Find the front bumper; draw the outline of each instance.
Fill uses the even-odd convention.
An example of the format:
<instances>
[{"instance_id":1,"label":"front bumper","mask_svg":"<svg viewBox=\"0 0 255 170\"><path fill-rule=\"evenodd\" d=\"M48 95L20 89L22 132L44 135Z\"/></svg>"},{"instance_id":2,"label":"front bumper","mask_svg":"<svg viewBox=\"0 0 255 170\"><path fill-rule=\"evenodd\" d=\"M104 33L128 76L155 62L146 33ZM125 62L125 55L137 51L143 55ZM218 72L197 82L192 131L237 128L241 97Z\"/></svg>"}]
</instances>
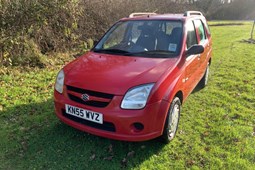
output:
<instances>
[{"instance_id":1,"label":"front bumper","mask_svg":"<svg viewBox=\"0 0 255 170\"><path fill-rule=\"evenodd\" d=\"M170 103L164 100L149 104L143 109L139 110L124 110L120 108L120 104L123 96L114 96L114 97L108 106L104 108L100 108L88 106L75 102L71 100L66 96L59 93L55 91L54 94L55 111L58 118L65 123L75 128L95 135L113 139L128 141L143 141L151 139L158 137L162 134L164 126L165 119L167 114ZM65 104L67 104L96 112L103 113L103 120L105 127L95 123L80 121L76 118L68 117L65 113ZM144 128L138 131L134 126L134 123L138 123L137 122L142 124ZM106 129L110 123L114 128Z\"/></svg>"}]
</instances>

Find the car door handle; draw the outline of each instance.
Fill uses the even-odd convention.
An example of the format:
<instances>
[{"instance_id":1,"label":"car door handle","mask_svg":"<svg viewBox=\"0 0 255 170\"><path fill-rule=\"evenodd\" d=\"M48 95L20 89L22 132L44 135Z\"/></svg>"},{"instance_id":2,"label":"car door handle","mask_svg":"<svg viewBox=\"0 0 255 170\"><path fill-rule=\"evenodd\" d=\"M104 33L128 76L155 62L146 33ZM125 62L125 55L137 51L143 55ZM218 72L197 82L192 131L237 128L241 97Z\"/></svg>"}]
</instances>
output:
<instances>
[{"instance_id":1,"label":"car door handle","mask_svg":"<svg viewBox=\"0 0 255 170\"><path fill-rule=\"evenodd\" d=\"M183 84L184 83L188 81L189 80L188 76L187 78L182 79Z\"/></svg>"}]
</instances>

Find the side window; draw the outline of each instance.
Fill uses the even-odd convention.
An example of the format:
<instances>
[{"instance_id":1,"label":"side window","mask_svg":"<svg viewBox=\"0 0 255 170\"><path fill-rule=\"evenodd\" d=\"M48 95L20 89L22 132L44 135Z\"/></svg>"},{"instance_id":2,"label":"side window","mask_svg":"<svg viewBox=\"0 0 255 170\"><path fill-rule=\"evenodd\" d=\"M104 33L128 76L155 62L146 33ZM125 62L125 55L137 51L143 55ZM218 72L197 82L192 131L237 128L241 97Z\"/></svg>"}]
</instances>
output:
<instances>
[{"instance_id":1,"label":"side window","mask_svg":"<svg viewBox=\"0 0 255 170\"><path fill-rule=\"evenodd\" d=\"M188 50L191 46L192 46L196 44L197 44L196 30L195 29L194 25L192 21L189 21L187 24L187 38L186 45Z\"/></svg>"},{"instance_id":2,"label":"side window","mask_svg":"<svg viewBox=\"0 0 255 170\"><path fill-rule=\"evenodd\" d=\"M204 25L203 25L201 20L195 20L194 22L196 27L198 30L198 35L200 38L200 43L203 43L207 38L205 32Z\"/></svg>"}]
</instances>

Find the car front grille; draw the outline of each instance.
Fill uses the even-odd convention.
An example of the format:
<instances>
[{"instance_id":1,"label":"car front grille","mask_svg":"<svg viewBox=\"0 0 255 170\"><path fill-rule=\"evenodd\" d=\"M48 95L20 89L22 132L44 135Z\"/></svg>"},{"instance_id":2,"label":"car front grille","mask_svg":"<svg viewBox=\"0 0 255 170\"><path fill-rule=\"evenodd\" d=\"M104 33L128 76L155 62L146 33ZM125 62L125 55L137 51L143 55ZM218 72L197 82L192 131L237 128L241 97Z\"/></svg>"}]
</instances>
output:
<instances>
[{"instance_id":1,"label":"car front grille","mask_svg":"<svg viewBox=\"0 0 255 170\"><path fill-rule=\"evenodd\" d=\"M111 101L114 96L114 95L106 93L99 92L88 90L83 89L67 85L67 92L69 99L78 103L79 103L90 106L104 108L102 107L106 107ZM87 101L84 101L81 96L84 94L88 94L91 99Z\"/></svg>"},{"instance_id":2,"label":"car front grille","mask_svg":"<svg viewBox=\"0 0 255 170\"><path fill-rule=\"evenodd\" d=\"M71 120L80 124L88 126L94 128L107 131L112 132L116 132L115 125L113 123L104 121L103 124L101 124L93 122L83 119L67 114L65 110L63 108L62 110L62 115L67 118Z\"/></svg>"}]
</instances>

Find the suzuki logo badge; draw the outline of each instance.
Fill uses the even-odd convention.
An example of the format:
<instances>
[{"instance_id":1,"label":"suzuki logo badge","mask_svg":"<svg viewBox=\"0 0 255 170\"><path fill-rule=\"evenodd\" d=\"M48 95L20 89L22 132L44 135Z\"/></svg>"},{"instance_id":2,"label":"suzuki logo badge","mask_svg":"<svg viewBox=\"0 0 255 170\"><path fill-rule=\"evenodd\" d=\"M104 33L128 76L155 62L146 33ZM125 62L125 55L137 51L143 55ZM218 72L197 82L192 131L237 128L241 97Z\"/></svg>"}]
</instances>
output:
<instances>
[{"instance_id":1,"label":"suzuki logo badge","mask_svg":"<svg viewBox=\"0 0 255 170\"><path fill-rule=\"evenodd\" d=\"M84 101L89 101L90 100L90 96L87 94L82 94L81 99Z\"/></svg>"}]
</instances>

